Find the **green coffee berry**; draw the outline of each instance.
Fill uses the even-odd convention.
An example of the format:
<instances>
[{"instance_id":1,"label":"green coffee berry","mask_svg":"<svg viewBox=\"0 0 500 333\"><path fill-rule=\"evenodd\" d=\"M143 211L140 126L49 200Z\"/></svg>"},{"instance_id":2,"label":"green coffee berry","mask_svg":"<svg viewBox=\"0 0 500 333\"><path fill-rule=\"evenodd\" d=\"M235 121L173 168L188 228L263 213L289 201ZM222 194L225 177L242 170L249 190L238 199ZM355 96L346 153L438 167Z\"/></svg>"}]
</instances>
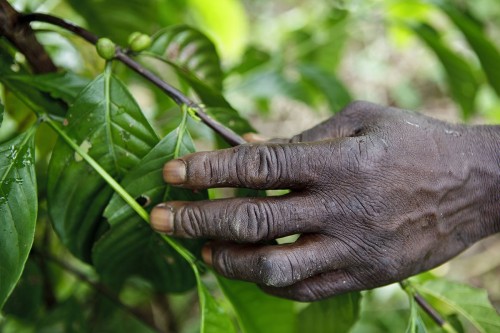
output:
<instances>
[{"instance_id":1,"label":"green coffee berry","mask_svg":"<svg viewBox=\"0 0 500 333\"><path fill-rule=\"evenodd\" d=\"M110 60L114 58L116 50L116 46L110 39L106 38L101 38L97 41L96 46L97 53L105 60Z\"/></svg>"},{"instance_id":2,"label":"green coffee berry","mask_svg":"<svg viewBox=\"0 0 500 333\"><path fill-rule=\"evenodd\" d=\"M144 50L150 47L151 43L151 39L148 35L138 32L133 32L129 37L128 42L130 50L134 51L135 52L139 52Z\"/></svg>"}]
</instances>

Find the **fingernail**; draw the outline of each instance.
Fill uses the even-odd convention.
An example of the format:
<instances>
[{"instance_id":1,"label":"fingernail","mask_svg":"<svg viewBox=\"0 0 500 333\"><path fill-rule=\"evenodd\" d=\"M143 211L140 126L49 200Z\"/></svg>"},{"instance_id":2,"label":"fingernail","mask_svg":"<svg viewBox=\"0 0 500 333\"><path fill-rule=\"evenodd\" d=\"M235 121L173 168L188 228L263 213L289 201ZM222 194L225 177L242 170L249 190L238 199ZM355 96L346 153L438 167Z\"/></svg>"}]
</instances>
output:
<instances>
[{"instance_id":1,"label":"fingernail","mask_svg":"<svg viewBox=\"0 0 500 333\"><path fill-rule=\"evenodd\" d=\"M202 249L201 254L203 260L208 266L212 266L212 249L210 245L211 244L205 244Z\"/></svg>"},{"instance_id":2,"label":"fingernail","mask_svg":"<svg viewBox=\"0 0 500 333\"><path fill-rule=\"evenodd\" d=\"M166 182L173 185L179 185L183 184L186 180L186 166L185 162L179 159L178 159L167 162L163 169L163 177Z\"/></svg>"},{"instance_id":3,"label":"fingernail","mask_svg":"<svg viewBox=\"0 0 500 333\"><path fill-rule=\"evenodd\" d=\"M254 133L247 133L243 135L243 139L248 142L253 143L268 141L268 138L266 138L258 134Z\"/></svg>"},{"instance_id":4,"label":"fingernail","mask_svg":"<svg viewBox=\"0 0 500 333\"><path fill-rule=\"evenodd\" d=\"M173 209L163 204L160 204L153 208L150 214L151 227L157 231L162 233L169 234L169 235L173 233Z\"/></svg>"}]
</instances>

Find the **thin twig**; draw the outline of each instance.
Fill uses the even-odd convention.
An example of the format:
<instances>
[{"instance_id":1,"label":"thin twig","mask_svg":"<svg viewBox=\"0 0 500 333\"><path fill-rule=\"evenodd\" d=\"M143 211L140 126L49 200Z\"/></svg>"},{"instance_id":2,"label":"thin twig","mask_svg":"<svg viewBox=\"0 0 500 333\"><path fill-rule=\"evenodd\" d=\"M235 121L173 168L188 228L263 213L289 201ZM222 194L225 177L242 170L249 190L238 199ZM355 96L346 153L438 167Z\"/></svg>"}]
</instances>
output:
<instances>
[{"instance_id":1,"label":"thin twig","mask_svg":"<svg viewBox=\"0 0 500 333\"><path fill-rule=\"evenodd\" d=\"M431 319L439 326L443 328L448 325L447 321L429 304L425 298L416 291L409 281L405 280L400 282L399 283L403 290L413 297L417 304L421 307L424 312L428 314Z\"/></svg>"},{"instance_id":2,"label":"thin twig","mask_svg":"<svg viewBox=\"0 0 500 333\"><path fill-rule=\"evenodd\" d=\"M137 319L155 331L160 333L162 332L151 320L135 309L125 304L121 301L117 295L110 290L104 285L98 282L94 281L90 278L83 272L59 258L52 255L48 253L42 253L32 248L32 253L40 257L50 261L57 265L61 268L74 276L78 279L92 287L94 290L111 301L116 305L129 313Z\"/></svg>"},{"instance_id":3,"label":"thin twig","mask_svg":"<svg viewBox=\"0 0 500 333\"><path fill-rule=\"evenodd\" d=\"M115 58L161 89L180 106L185 105L194 110L196 115L209 127L217 133L228 143L233 146L245 143L244 139L233 131L212 118L204 111L202 107L174 87L170 85L145 68L129 56L121 47L116 46ZM100 37L81 27L57 17L48 14L38 13L29 13L22 16L20 20L27 23L37 21L55 25L71 32L81 37L90 43L95 45Z\"/></svg>"},{"instance_id":4,"label":"thin twig","mask_svg":"<svg viewBox=\"0 0 500 333\"><path fill-rule=\"evenodd\" d=\"M427 313L432 319L434 321L441 327L443 327L446 323L446 322L442 317L418 292L414 292L413 296L417 304L421 307L423 311Z\"/></svg>"}]
</instances>

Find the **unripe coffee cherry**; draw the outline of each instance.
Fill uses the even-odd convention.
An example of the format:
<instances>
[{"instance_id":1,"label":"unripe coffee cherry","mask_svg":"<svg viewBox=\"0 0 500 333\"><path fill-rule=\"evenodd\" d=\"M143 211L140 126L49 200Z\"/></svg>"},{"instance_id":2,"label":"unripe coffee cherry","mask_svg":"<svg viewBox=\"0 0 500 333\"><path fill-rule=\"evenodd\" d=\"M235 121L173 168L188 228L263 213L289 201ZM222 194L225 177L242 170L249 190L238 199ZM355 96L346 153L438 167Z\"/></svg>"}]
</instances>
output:
<instances>
[{"instance_id":1,"label":"unripe coffee cherry","mask_svg":"<svg viewBox=\"0 0 500 333\"><path fill-rule=\"evenodd\" d=\"M101 38L97 41L96 46L97 53L105 60L110 60L114 58L116 50L116 46L110 39L106 38Z\"/></svg>"},{"instance_id":2,"label":"unripe coffee cherry","mask_svg":"<svg viewBox=\"0 0 500 333\"><path fill-rule=\"evenodd\" d=\"M144 50L150 47L152 42L150 36L147 35L139 32L134 32L129 36L128 41L129 46L130 50L134 51L135 52L139 52Z\"/></svg>"}]
</instances>

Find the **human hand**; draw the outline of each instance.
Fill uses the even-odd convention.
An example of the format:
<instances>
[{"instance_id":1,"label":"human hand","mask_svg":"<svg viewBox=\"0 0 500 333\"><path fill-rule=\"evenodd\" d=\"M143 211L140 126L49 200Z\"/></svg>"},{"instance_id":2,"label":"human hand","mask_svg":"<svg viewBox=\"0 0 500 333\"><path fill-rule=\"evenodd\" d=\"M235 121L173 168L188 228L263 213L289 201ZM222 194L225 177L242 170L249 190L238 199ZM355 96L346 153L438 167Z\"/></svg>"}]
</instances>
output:
<instances>
[{"instance_id":1,"label":"human hand","mask_svg":"<svg viewBox=\"0 0 500 333\"><path fill-rule=\"evenodd\" d=\"M267 143L247 144L219 151L194 153L166 163L163 176L169 184L194 189L221 187L241 187L257 189L290 189L291 193L278 197L256 198L235 198L195 202L167 202L154 208L151 214L152 225L156 230L178 237L201 237L215 240L205 249L204 258L218 272L226 277L254 282L271 294L303 301L315 300L345 292L372 288L392 283L434 267L448 260L481 238L500 231L500 155L496 147L500 141L499 128L491 126L471 126L453 125L398 109L387 108L364 102L355 102L329 120L293 138L287 143ZM263 242L293 234L302 234L293 244L271 245Z\"/></svg>"}]
</instances>

